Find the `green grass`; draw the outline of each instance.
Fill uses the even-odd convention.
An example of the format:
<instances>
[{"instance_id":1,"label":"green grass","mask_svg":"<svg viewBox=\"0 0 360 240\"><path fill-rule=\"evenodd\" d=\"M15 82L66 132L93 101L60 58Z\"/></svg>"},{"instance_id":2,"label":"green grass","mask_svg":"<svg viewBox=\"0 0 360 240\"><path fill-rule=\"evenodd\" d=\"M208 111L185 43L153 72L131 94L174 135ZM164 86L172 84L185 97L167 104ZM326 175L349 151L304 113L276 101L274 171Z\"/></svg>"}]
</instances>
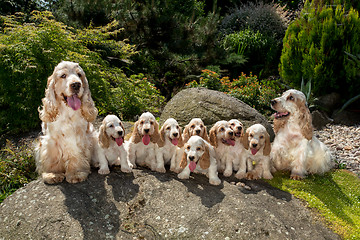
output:
<instances>
[{"instance_id":1,"label":"green grass","mask_svg":"<svg viewBox=\"0 0 360 240\"><path fill-rule=\"evenodd\" d=\"M6 147L2 148L0 154L0 203L8 196L17 190L33 180L37 177L35 162L31 148L25 145L20 147L16 147L9 141L7 141Z\"/></svg>"},{"instance_id":2,"label":"green grass","mask_svg":"<svg viewBox=\"0 0 360 240\"><path fill-rule=\"evenodd\" d=\"M299 181L291 180L288 173L279 172L275 174L274 179L266 181L275 187L292 194L298 198L306 201L309 207L317 210L331 229L345 239L360 239L360 179L356 176L348 171L337 169L322 176L318 175L309 175L306 179Z\"/></svg>"}]
</instances>

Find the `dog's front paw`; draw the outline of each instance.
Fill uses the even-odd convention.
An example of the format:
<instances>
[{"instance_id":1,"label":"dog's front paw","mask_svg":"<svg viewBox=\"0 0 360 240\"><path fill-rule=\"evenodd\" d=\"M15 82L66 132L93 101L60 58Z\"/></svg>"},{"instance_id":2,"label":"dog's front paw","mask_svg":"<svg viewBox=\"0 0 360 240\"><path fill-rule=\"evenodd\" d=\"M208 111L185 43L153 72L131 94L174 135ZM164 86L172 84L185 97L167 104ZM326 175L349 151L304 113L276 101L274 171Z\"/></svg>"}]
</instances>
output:
<instances>
[{"instance_id":1,"label":"dog's front paw","mask_svg":"<svg viewBox=\"0 0 360 240\"><path fill-rule=\"evenodd\" d=\"M213 185L220 185L221 181L219 178L215 178L213 179L209 179L209 183Z\"/></svg>"},{"instance_id":2,"label":"dog's front paw","mask_svg":"<svg viewBox=\"0 0 360 240\"><path fill-rule=\"evenodd\" d=\"M42 177L44 182L48 184L54 184L59 183L63 181L65 177L65 174L63 173L42 173Z\"/></svg>"},{"instance_id":3,"label":"dog's front paw","mask_svg":"<svg viewBox=\"0 0 360 240\"><path fill-rule=\"evenodd\" d=\"M260 178L259 174L252 172L248 172L246 175L246 179L251 180L256 180Z\"/></svg>"},{"instance_id":4,"label":"dog's front paw","mask_svg":"<svg viewBox=\"0 0 360 240\"><path fill-rule=\"evenodd\" d=\"M239 172L235 174L235 177L238 179L242 179L246 178L246 173L244 172Z\"/></svg>"},{"instance_id":5,"label":"dog's front paw","mask_svg":"<svg viewBox=\"0 0 360 240\"><path fill-rule=\"evenodd\" d=\"M230 177L232 174L232 170L225 170L223 174L225 177Z\"/></svg>"},{"instance_id":6,"label":"dog's front paw","mask_svg":"<svg viewBox=\"0 0 360 240\"><path fill-rule=\"evenodd\" d=\"M86 172L75 172L77 173L70 174L66 174L66 181L70 183L77 183L85 181L87 179L88 173Z\"/></svg>"},{"instance_id":7,"label":"dog's front paw","mask_svg":"<svg viewBox=\"0 0 360 240\"><path fill-rule=\"evenodd\" d=\"M121 171L125 173L131 173L132 172L132 168L128 167L121 167Z\"/></svg>"},{"instance_id":8,"label":"dog's front paw","mask_svg":"<svg viewBox=\"0 0 360 240\"><path fill-rule=\"evenodd\" d=\"M301 180L305 177L300 175L295 174L291 174L290 178L294 180Z\"/></svg>"},{"instance_id":9,"label":"dog's front paw","mask_svg":"<svg viewBox=\"0 0 360 240\"><path fill-rule=\"evenodd\" d=\"M181 172L181 173L178 174L178 178L181 179L189 179L189 174Z\"/></svg>"},{"instance_id":10,"label":"dog's front paw","mask_svg":"<svg viewBox=\"0 0 360 240\"><path fill-rule=\"evenodd\" d=\"M163 167L158 167L154 170L161 173L166 173L166 169Z\"/></svg>"},{"instance_id":11,"label":"dog's front paw","mask_svg":"<svg viewBox=\"0 0 360 240\"><path fill-rule=\"evenodd\" d=\"M101 167L98 171L99 174L104 175L111 173L110 172L109 168L107 168L101 169Z\"/></svg>"}]
</instances>

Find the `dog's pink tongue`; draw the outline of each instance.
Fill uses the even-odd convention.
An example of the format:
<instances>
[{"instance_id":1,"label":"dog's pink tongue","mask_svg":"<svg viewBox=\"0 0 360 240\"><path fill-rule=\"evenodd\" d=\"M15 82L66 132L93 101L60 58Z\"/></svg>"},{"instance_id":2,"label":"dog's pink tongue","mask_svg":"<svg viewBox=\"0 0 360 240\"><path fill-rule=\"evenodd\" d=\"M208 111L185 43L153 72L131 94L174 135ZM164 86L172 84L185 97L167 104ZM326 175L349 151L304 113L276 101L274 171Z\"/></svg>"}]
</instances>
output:
<instances>
[{"instance_id":1,"label":"dog's pink tongue","mask_svg":"<svg viewBox=\"0 0 360 240\"><path fill-rule=\"evenodd\" d=\"M76 111L77 110L81 107L81 102L77 95L74 95L70 97L67 97L67 102L70 107L74 110Z\"/></svg>"},{"instance_id":2,"label":"dog's pink tongue","mask_svg":"<svg viewBox=\"0 0 360 240\"><path fill-rule=\"evenodd\" d=\"M150 142L150 136L148 135L144 135L142 139L142 142L146 145L148 145Z\"/></svg>"},{"instance_id":3,"label":"dog's pink tongue","mask_svg":"<svg viewBox=\"0 0 360 240\"><path fill-rule=\"evenodd\" d=\"M171 141L174 146L175 144L175 147L178 143L178 139L177 138L173 138L175 139L171 139L173 140Z\"/></svg>"},{"instance_id":4,"label":"dog's pink tongue","mask_svg":"<svg viewBox=\"0 0 360 240\"><path fill-rule=\"evenodd\" d=\"M192 161L191 161L189 165L189 168L192 173L194 171L196 167L196 163Z\"/></svg>"},{"instance_id":5,"label":"dog's pink tongue","mask_svg":"<svg viewBox=\"0 0 360 240\"><path fill-rule=\"evenodd\" d=\"M251 148L251 152L253 156L254 155L259 151L257 149L253 148Z\"/></svg>"},{"instance_id":6,"label":"dog's pink tongue","mask_svg":"<svg viewBox=\"0 0 360 240\"><path fill-rule=\"evenodd\" d=\"M229 139L227 140L227 144L228 144L232 146L236 145L235 144L235 141L231 139Z\"/></svg>"},{"instance_id":7,"label":"dog's pink tongue","mask_svg":"<svg viewBox=\"0 0 360 240\"><path fill-rule=\"evenodd\" d=\"M115 140L118 146L121 146L123 143L123 138L121 137L117 138Z\"/></svg>"}]
</instances>

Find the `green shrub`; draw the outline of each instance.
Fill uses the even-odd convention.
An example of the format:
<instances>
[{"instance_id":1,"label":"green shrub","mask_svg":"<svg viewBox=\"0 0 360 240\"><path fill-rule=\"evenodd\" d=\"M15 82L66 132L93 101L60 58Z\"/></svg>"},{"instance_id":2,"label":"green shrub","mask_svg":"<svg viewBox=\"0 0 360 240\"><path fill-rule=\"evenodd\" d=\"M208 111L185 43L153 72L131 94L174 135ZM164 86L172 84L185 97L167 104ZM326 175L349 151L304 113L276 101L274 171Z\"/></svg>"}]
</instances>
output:
<instances>
[{"instance_id":1,"label":"green shrub","mask_svg":"<svg viewBox=\"0 0 360 240\"><path fill-rule=\"evenodd\" d=\"M123 41L114 40L120 32L117 21L99 29L91 27L81 30L76 30L69 28L63 24L54 20L50 12L34 12L28 22L24 22L24 14L13 16L1 16L0 53L0 109L0 134L27 130L39 126L38 108L41 104L41 99L44 95L48 76L52 74L54 67L62 60L78 62L84 70L88 79L93 98L100 114L112 113L120 115L124 112L124 117L129 118L138 114L145 110L145 105L137 101L128 101L127 98L141 98L146 99L160 97L158 92L154 90L151 84L138 85L138 80L131 78L127 78L121 69L109 66L108 58L125 60L135 53L134 47Z\"/></svg>"},{"instance_id":2,"label":"green shrub","mask_svg":"<svg viewBox=\"0 0 360 240\"><path fill-rule=\"evenodd\" d=\"M360 87L360 79L356 76L358 71L348 59L344 52L360 53L360 20L357 11L351 8L347 11L340 5L335 6L327 5L321 7L315 8L307 1L301 13L300 17L291 24L288 29L285 36L281 58L280 69L280 75L287 84L293 87L299 88L301 83L302 78L307 79L312 79L312 89L315 96L326 94L335 91L348 98L357 94Z\"/></svg>"},{"instance_id":3,"label":"green shrub","mask_svg":"<svg viewBox=\"0 0 360 240\"><path fill-rule=\"evenodd\" d=\"M249 2L231 10L229 16L225 16L220 25L219 30L222 37L221 43L227 50L231 45L240 56L242 52L247 62L241 66L226 66L231 72L235 72L236 76L242 71L246 71L250 70L257 73L263 72L266 75L276 74L276 70L281 52L281 44L287 27L290 20L289 12L278 4L270 3L257 3ZM233 54L229 53L231 58Z\"/></svg>"},{"instance_id":4,"label":"green shrub","mask_svg":"<svg viewBox=\"0 0 360 240\"><path fill-rule=\"evenodd\" d=\"M33 180L37 177L35 162L32 152L30 147L25 145L21 147L16 147L9 141L7 141L6 147L0 151L0 203L8 196L21 187Z\"/></svg>"}]
</instances>

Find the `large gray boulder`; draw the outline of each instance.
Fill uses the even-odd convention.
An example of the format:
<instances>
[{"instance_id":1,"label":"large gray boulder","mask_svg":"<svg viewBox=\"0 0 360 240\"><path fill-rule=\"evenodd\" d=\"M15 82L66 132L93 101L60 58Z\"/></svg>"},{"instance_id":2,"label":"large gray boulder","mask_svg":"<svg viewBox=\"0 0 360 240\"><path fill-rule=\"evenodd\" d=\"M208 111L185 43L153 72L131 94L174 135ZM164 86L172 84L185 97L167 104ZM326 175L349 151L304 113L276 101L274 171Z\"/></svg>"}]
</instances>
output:
<instances>
[{"instance_id":1,"label":"large gray boulder","mask_svg":"<svg viewBox=\"0 0 360 240\"><path fill-rule=\"evenodd\" d=\"M274 188L262 181L244 181L240 182L234 178L225 178L220 186L209 185L207 177L203 175L195 174L188 180L179 180L174 173L161 174L142 169L136 169L133 173L125 174L115 167L109 175L102 176L93 171L86 182L75 184L69 184L65 182L57 185L46 185L40 180L34 181L7 198L0 206L0 239L116 239L256 239L341 239L321 223L311 210L307 209L300 201L289 194Z\"/></svg>"},{"instance_id":2,"label":"large gray boulder","mask_svg":"<svg viewBox=\"0 0 360 240\"><path fill-rule=\"evenodd\" d=\"M271 141L274 137L274 133L271 126L264 116L263 116L256 110L248 105L237 99L221 92L216 91L203 88L191 88L180 91L166 105L160 117L160 125L167 119L171 117L176 119L182 127L183 126L187 125L192 118L201 118L208 129L216 122L222 120L238 119L243 123L246 128L256 123L263 124L266 128L271 137Z\"/></svg>"}]
</instances>

